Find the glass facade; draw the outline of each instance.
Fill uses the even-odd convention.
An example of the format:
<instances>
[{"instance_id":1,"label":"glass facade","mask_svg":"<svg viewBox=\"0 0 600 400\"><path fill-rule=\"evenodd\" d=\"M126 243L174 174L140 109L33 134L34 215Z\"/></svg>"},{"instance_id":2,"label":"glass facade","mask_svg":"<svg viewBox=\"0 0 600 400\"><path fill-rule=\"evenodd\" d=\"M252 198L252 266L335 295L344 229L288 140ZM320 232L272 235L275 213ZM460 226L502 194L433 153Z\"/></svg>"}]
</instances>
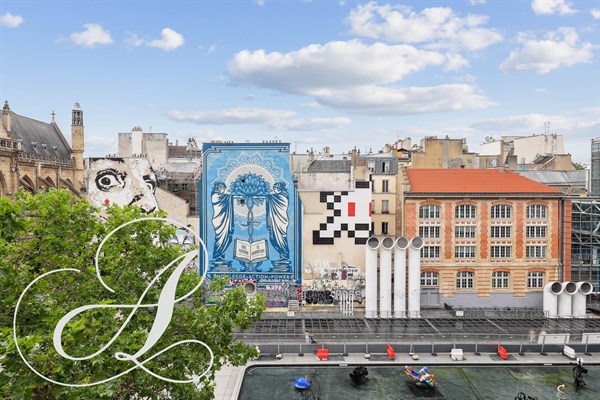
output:
<instances>
[{"instance_id":1,"label":"glass facade","mask_svg":"<svg viewBox=\"0 0 600 400\"><path fill-rule=\"evenodd\" d=\"M600 292L600 197L595 198L585 198L579 199L571 198L572 204L572 223L571 246L571 277L572 281L589 281L593 286L595 294Z\"/></svg>"},{"instance_id":2,"label":"glass facade","mask_svg":"<svg viewBox=\"0 0 600 400\"><path fill-rule=\"evenodd\" d=\"M591 177L590 196L600 196L600 138L595 138L597 139L592 139L591 152Z\"/></svg>"}]
</instances>

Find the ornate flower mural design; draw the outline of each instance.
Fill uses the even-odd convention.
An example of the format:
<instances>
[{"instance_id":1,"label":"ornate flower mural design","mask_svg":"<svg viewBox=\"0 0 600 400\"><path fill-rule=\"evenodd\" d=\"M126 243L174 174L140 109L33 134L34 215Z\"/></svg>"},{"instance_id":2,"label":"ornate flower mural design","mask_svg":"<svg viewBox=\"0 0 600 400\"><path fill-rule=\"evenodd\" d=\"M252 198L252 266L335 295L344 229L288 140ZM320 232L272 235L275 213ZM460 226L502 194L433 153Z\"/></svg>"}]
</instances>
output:
<instances>
[{"instance_id":1,"label":"ornate flower mural design","mask_svg":"<svg viewBox=\"0 0 600 400\"><path fill-rule=\"evenodd\" d=\"M259 205L264 202L264 196L268 196L271 190L269 183L264 180L263 177L252 173L248 173L238 176L237 178L231 185L230 190L231 194L237 197L239 204L245 204L250 210L255 204Z\"/></svg>"}]
</instances>

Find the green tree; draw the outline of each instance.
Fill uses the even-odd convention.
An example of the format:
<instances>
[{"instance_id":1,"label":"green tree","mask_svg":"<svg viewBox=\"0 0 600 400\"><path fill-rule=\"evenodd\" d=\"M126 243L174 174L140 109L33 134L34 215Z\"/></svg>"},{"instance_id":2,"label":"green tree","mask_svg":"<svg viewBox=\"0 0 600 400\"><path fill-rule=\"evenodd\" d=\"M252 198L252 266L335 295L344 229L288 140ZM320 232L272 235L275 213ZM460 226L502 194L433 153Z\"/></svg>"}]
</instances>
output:
<instances>
[{"instance_id":1,"label":"green tree","mask_svg":"<svg viewBox=\"0 0 600 400\"><path fill-rule=\"evenodd\" d=\"M581 170L585 169L585 168L584 164L576 162L573 162L572 164L575 168L577 170Z\"/></svg>"},{"instance_id":2,"label":"green tree","mask_svg":"<svg viewBox=\"0 0 600 400\"><path fill-rule=\"evenodd\" d=\"M77 271L61 271L44 276L26 292L20 304L16 323L18 344L24 356L37 371L59 382L82 384L101 381L131 368L134 363L115 359L115 352L134 354L143 346L154 323L156 306L137 309L119 336L115 335L131 312L131 308L105 308L88 310L72 318L63 331L62 346L73 357L83 357L99 350L115 336L107 350L88 360L71 361L58 354L52 342L54 328L63 316L78 307L92 304L117 305L135 305L150 284L141 304L156 304L163 287L176 265L171 267L152 284L153 280L165 266L187 252L177 245L168 245L177 229L161 221L135 222L115 232L104 244L98 262L102 280L115 291L110 292L101 285L96 275L94 258L100 242L112 231L124 223L144 216L137 207L109 207L106 218L99 218L97 210L84 199L74 201L66 191L53 190L34 195L18 192L13 200L0 197L0 280L2 287L0 314L0 396L6 399L124 399L136 397L156 399L209 399L213 397L215 371L225 364L242 365L257 353L253 347L233 338L233 331L246 329L259 318L264 308L263 298L248 299L243 289L225 290L226 280L215 280L208 289L203 286L191 296L176 305L169 325L161 338L139 361L144 360L178 341L194 339L206 343L214 354L214 367L195 384L174 384L157 378L139 368L104 384L81 388L74 388L52 383L38 376L28 368L19 355L13 339L13 317L19 296L33 280L50 271L71 268ZM147 369L161 376L177 380L185 380L203 373L211 359L208 350L197 343L185 343L172 348L143 365ZM176 297L181 297L198 285L200 277L195 268L189 268L182 275L177 286ZM207 307L201 300L207 289L216 297L216 304ZM159 211L152 216L165 216Z\"/></svg>"}]
</instances>

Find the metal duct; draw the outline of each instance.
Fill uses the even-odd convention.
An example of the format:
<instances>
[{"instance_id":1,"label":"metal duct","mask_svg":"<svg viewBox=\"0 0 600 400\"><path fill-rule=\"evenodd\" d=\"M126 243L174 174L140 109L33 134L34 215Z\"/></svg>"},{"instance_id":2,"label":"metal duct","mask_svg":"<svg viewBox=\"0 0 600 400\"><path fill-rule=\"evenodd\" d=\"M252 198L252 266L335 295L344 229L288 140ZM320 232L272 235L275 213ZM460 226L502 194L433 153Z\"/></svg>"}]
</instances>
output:
<instances>
[{"instance_id":1,"label":"metal duct","mask_svg":"<svg viewBox=\"0 0 600 400\"><path fill-rule=\"evenodd\" d=\"M408 251L408 316L412 318L420 318L420 251L423 246L423 239L417 236L412 239Z\"/></svg>"},{"instance_id":2,"label":"metal duct","mask_svg":"<svg viewBox=\"0 0 600 400\"><path fill-rule=\"evenodd\" d=\"M544 287L543 294L543 310L545 315L550 318L556 318L558 313L558 296L563 290L561 283L557 281L547 283Z\"/></svg>"},{"instance_id":3,"label":"metal duct","mask_svg":"<svg viewBox=\"0 0 600 400\"><path fill-rule=\"evenodd\" d=\"M377 250L380 245L380 241L375 237L370 237L367 241L366 245L365 272L365 295L366 299L365 314L366 318L377 318Z\"/></svg>"},{"instance_id":4,"label":"metal duct","mask_svg":"<svg viewBox=\"0 0 600 400\"><path fill-rule=\"evenodd\" d=\"M588 282L577 282L576 285L577 289L575 293L572 298L572 315L575 317L585 317L586 313L586 296L590 294L593 290L593 286Z\"/></svg>"},{"instance_id":5,"label":"metal duct","mask_svg":"<svg viewBox=\"0 0 600 400\"><path fill-rule=\"evenodd\" d=\"M391 302L392 296L392 250L394 246L394 239L388 236L383 238L381 242L380 261L380 269L379 273L380 277L379 283L380 281L379 290L380 300L379 304L380 310L379 314L381 318L392 318L392 306Z\"/></svg>"},{"instance_id":6,"label":"metal duct","mask_svg":"<svg viewBox=\"0 0 600 400\"><path fill-rule=\"evenodd\" d=\"M406 314L406 250L409 245L409 241L403 237L399 237L396 241L394 251L394 318L404 318Z\"/></svg>"},{"instance_id":7,"label":"metal duct","mask_svg":"<svg viewBox=\"0 0 600 400\"><path fill-rule=\"evenodd\" d=\"M572 317L572 297L577 290L577 285L573 282L562 282L562 292L558 296L558 317Z\"/></svg>"}]
</instances>

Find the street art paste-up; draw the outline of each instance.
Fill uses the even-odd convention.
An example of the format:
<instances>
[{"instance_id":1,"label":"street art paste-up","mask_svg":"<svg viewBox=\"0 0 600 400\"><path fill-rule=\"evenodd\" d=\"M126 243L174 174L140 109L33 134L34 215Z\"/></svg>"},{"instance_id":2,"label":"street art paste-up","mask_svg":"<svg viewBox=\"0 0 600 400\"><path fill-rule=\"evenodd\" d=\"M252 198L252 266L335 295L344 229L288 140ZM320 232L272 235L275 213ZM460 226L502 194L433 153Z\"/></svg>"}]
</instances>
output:
<instances>
[{"instance_id":1,"label":"street art paste-up","mask_svg":"<svg viewBox=\"0 0 600 400\"><path fill-rule=\"evenodd\" d=\"M139 206L144 213L150 213L158 208L157 202L154 196L154 192L157 185L157 180L149 162L146 158L125 158L114 157L110 158L90 158L89 163L87 188L89 201L94 205L100 207L115 204L120 206L133 205Z\"/></svg>"},{"instance_id":2,"label":"street art paste-up","mask_svg":"<svg viewBox=\"0 0 600 400\"><path fill-rule=\"evenodd\" d=\"M372 194L369 182L364 182L356 181L354 191L328 192L320 192L320 202L326 204L326 208L333 214L326 217L326 221L320 224L319 229L313 231L313 244L318 245L333 245L336 238L341 238L344 230L348 238L354 238L355 245L364 245L369 237L369 232L371 223L372 207Z\"/></svg>"},{"instance_id":3,"label":"street art paste-up","mask_svg":"<svg viewBox=\"0 0 600 400\"><path fill-rule=\"evenodd\" d=\"M206 143L203 147L203 169L200 198L200 230L209 252L208 279L216 275L226 275L233 279L254 279L261 285L285 282L300 282L300 201L289 170L289 144L275 143L254 144L222 143Z\"/></svg>"}]
</instances>

